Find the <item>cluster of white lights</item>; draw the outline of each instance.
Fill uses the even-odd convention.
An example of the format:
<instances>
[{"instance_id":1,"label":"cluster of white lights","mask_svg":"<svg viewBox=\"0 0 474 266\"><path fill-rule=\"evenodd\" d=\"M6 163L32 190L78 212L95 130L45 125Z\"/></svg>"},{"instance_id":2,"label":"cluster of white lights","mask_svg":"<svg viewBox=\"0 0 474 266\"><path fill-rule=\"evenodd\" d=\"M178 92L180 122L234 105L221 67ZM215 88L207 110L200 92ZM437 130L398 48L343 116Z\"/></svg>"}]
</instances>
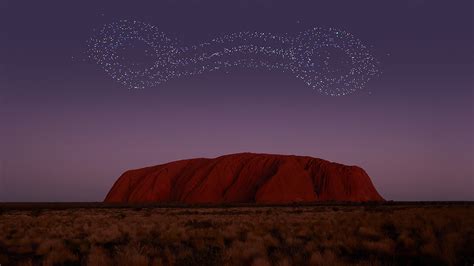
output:
<instances>
[{"instance_id":1,"label":"cluster of white lights","mask_svg":"<svg viewBox=\"0 0 474 266\"><path fill-rule=\"evenodd\" d=\"M340 96L349 94L364 88L367 82L380 73L379 63L364 44L350 33L332 28L315 28L302 32L295 36L256 32L239 32L221 36L197 45L187 46L180 46L176 40L172 40L154 26L143 22L126 20L121 20L103 26L88 42L88 57L98 64L115 80L129 88L143 88L155 86L171 79L200 74L207 72L222 70L228 71L233 68L265 69L291 73L315 90L323 94L333 96ZM144 52L150 58L152 63L143 65L135 64L121 55L121 50L139 41L145 45Z\"/></svg>"}]
</instances>

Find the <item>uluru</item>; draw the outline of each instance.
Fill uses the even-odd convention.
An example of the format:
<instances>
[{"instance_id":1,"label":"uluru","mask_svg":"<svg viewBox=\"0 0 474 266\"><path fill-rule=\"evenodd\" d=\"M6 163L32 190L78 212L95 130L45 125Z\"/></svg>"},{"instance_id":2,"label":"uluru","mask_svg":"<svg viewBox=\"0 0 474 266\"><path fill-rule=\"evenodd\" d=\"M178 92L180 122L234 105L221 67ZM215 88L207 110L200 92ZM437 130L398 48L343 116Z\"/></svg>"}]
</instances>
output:
<instances>
[{"instance_id":1,"label":"uluru","mask_svg":"<svg viewBox=\"0 0 474 266\"><path fill-rule=\"evenodd\" d=\"M104 201L108 203L184 203L188 204L205 203L280 203L334 201L358 202L371 201L384 201L375 188L370 178L364 170L357 166L349 166L320 159L304 156L244 153L226 155L211 159L205 158L187 159L139 169L129 170L121 175L110 190Z\"/></svg>"}]
</instances>

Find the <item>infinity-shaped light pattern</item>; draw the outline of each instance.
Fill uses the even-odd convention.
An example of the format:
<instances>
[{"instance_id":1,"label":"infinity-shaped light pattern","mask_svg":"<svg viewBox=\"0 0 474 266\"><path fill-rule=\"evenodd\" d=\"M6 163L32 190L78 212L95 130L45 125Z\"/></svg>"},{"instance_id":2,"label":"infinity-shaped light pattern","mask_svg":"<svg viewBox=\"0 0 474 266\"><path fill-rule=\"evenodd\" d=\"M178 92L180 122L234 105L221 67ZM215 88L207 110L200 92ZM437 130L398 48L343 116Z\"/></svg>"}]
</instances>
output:
<instances>
[{"instance_id":1,"label":"infinity-shaped light pattern","mask_svg":"<svg viewBox=\"0 0 474 266\"><path fill-rule=\"evenodd\" d=\"M168 37L155 26L138 21L122 20L105 25L92 36L88 43L88 56L105 70L113 79L130 88L143 88L155 86L171 79L200 74L212 71L229 71L236 68L265 69L291 73L312 88L323 94L334 96L346 95L364 88L368 81L380 74L379 63L364 44L350 33L332 28L313 28L292 36L287 34L277 35L259 32L241 32L224 35L196 45L188 46L179 46L177 41ZM144 53L148 63L138 62L137 58L125 56L125 49L136 47L136 43L141 44L139 51Z\"/></svg>"}]
</instances>

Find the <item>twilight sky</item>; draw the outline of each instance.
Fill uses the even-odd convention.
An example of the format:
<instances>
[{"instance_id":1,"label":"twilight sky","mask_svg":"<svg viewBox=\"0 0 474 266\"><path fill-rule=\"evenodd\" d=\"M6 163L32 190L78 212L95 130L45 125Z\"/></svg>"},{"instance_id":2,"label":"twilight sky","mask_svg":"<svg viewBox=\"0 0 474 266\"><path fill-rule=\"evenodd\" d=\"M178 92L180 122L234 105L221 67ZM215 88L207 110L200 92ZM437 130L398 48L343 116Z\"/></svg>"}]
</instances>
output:
<instances>
[{"instance_id":1,"label":"twilight sky","mask_svg":"<svg viewBox=\"0 0 474 266\"><path fill-rule=\"evenodd\" d=\"M250 152L305 155L363 167L383 197L393 200L474 200L473 37L473 1L402 0L398 1L275 1L269 0L249 1L134 1L42 1L0 0L0 201L101 201L119 175L125 170L195 157L213 157L231 153ZM319 94L288 73L244 69L227 74L216 72L172 80L151 88L130 90L113 80L98 65L82 59L93 29L120 19L135 19L152 24L186 44L196 44L224 34L243 31L282 33L296 33L316 26L341 28L353 34L372 47L371 51L382 63L382 75L370 81L364 90L348 96L332 97Z\"/></svg>"}]
</instances>

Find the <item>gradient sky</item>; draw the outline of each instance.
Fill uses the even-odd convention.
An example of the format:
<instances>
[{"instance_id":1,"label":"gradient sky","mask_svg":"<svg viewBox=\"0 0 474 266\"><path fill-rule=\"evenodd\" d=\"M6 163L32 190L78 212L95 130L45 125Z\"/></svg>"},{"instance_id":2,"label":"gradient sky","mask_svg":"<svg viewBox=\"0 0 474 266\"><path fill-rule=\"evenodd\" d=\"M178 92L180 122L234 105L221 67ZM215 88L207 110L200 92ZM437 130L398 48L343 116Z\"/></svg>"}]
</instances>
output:
<instances>
[{"instance_id":1,"label":"gradient sky","mask_svg":"<svg viewBox=\"0 0 474 266\"><path fill-rule=\"evenodd\" d=\"M473 1L404 0L398 1L249 1L141 1L133 4L129 1L10 1L0 0L0 201L101 201L119 175L125 170L195 157L210 157L246 151L253 152L306 155L363 167L383 197L393 200L474 200L473 51ZM135 19L156 25L163 31L192 45L222 34L248 30L277 33L298 32L314 26L343 28L373 47L371 51L382 61L383 75L369 83L364 91L343 98L319 95L291 75L274 72L242 70L231 74L213 73L171 81L156 87L142 90L128 90L108 77L96 64L80 61L93 28L119 19Z\"/></svg>"}]
</instances>

